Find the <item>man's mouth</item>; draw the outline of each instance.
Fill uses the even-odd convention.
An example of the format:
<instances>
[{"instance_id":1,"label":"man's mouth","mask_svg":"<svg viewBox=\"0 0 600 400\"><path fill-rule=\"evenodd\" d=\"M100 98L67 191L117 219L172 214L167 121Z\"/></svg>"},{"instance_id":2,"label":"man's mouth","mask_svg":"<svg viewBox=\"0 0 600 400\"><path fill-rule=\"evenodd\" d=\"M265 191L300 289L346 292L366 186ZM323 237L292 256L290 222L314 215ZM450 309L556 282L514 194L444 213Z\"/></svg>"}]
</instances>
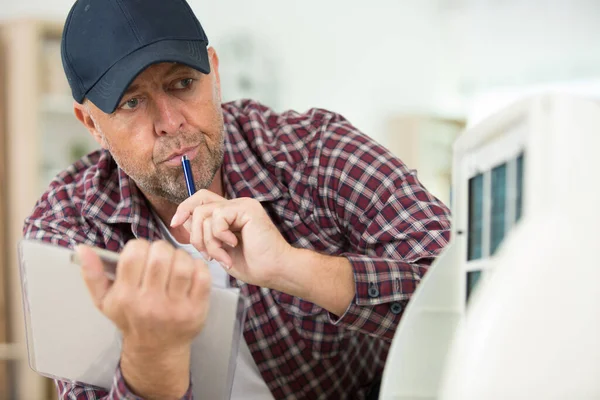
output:
<instances>
[{"instance_id":1,"label":"man's mouth","mask_svg":"<svg viewBox=\"0 0 600 400\"><path fill-rule=\"evenodd\" d=\"M181 159L185 154L189 159L190 161L195 159L198 153L199 147L197 144L196 146L188 147L178 150L168 156L162 163L169 166L181 165Z\"/></svg>"}]
</instances>

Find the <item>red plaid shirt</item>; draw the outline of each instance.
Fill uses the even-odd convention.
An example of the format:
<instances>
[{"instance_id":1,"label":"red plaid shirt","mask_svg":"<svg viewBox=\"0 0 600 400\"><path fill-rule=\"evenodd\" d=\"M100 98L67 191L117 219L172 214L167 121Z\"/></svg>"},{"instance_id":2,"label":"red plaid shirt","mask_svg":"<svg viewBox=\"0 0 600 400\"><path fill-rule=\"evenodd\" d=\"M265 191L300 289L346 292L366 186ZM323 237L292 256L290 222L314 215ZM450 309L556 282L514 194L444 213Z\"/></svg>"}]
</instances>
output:
<instances>
[{"instance_id":1,"label":"red plaid shirt","mask_svg":"<svg viewBox=\"0 0 600 400\"><path fill-rule=\"evenodd\" d=\"M291 111L279 113L250 100L223 104L226 131L224 165L224 186L229 198L250 197L259 200L287 241L293 245L326 254L346 257L352 263L356 285L356 296L344 314L338 318L317 305L271 289L258 287L230 278L231 286L240 288L249 301L244 337L262 376L275 398L304 399L364 398L370 385L381 375L389 345L407 302L432 261L448 242L450 231L449 210L420 184L415 174L388 151L360 132L340 115L314 108L303 114ZM132 238L162 239L161 231L145 199L132 181L115 163L107 151L97 151L78 161L57 176L25 222L24 235L68 247L82 242L118 252ZM57 382L61 399L137 398L129 392L117 366L113 387L107 392L67 382Z\"/></svg>"}]
</instances>

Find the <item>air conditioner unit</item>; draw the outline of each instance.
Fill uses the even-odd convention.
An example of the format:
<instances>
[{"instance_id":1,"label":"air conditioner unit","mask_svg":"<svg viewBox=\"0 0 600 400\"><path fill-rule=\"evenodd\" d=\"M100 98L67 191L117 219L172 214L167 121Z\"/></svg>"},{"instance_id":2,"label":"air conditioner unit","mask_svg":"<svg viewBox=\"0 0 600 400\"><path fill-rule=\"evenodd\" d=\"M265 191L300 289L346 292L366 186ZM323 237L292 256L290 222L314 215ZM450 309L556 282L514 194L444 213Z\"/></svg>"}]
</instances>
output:
<instances>
[{"instance_id":1,"label":"air conditioner unit","mask_svg":"<svg viewBox=\"0 0 600 400\"><path fill-rule=\"evenodd\" d=\"M547 94L520 101L463 133L455 143L453 165L453 229L451 243L432 266L409 303L392 343L381 386L380 399L442 399L446 400L533 399L600 399L600 263L594 258L600 246L600 213L595 209L600 203L600 105L594 101L557 94Z\"/></svg>"}]
</instances>

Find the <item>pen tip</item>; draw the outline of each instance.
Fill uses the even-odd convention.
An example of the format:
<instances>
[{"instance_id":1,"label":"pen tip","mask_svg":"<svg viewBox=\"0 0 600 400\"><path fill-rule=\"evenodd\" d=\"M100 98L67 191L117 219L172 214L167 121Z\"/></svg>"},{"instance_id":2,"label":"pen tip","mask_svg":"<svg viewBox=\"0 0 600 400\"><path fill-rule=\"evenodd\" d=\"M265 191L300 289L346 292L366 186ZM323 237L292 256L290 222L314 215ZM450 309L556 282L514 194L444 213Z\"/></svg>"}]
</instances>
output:
<instances>
[{"instance_id":1,"label":"pen tip","mask_svg":"<svg viewBox=\"0 0 600 400\"><path fill-rule=\"evenodd\" d=\"M188 157L187 155L183 155L181 159L181 161L188 161Z\"/></svg>"}]
</instances>

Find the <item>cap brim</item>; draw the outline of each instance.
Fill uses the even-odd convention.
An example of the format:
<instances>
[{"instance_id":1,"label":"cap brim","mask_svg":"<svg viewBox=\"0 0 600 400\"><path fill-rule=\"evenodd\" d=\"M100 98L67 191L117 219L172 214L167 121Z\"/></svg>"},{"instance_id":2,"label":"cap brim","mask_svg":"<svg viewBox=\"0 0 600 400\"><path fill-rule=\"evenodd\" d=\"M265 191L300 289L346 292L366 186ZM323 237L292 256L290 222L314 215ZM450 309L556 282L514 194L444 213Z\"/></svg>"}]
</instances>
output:
<instances>
[{"instance_id":1,"label":"cap brim","mask_svg":"<svg viewBox=\"0 0 600 400\"><path fill-rule=\"evenodd\" d=\"M205 74L210 74L210 64L208 60L207 43L203 41L163 40L139 49L120 60L108 70L88 92L85 97L104 112L109 114L114 112L127 88L139 74L150 65L163 62L172 62L184 64Z\"/></svg>"}]
</instances>

